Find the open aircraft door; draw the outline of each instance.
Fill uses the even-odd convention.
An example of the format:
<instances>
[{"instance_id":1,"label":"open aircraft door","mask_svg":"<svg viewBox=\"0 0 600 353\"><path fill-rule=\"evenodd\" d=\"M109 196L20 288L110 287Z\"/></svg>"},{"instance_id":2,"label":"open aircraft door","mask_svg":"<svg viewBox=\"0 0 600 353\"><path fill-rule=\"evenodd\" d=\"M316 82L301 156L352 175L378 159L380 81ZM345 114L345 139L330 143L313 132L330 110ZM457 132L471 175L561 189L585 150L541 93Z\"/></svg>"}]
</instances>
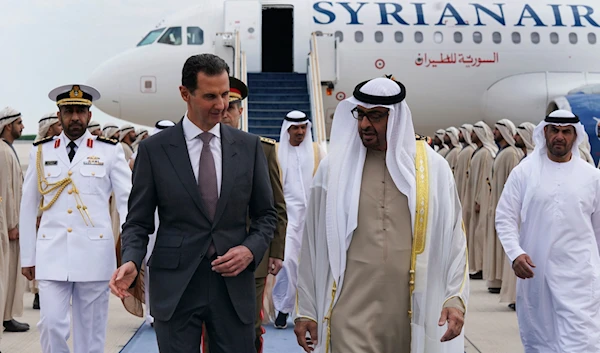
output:
<instances>
[{"instance_id":1,"label":"open aircraft door","mask_svg":"<svg viewBox=\"0 0 600 353\"><path fill-rule=\"evenodd\" d=\"M226 0L224 14L225 32L234 32L236 29L240 34L241 47L246 54L247 72L261 72L262 34L262 6L260 1L234 0Z\"/></svg>"}]
</instances>

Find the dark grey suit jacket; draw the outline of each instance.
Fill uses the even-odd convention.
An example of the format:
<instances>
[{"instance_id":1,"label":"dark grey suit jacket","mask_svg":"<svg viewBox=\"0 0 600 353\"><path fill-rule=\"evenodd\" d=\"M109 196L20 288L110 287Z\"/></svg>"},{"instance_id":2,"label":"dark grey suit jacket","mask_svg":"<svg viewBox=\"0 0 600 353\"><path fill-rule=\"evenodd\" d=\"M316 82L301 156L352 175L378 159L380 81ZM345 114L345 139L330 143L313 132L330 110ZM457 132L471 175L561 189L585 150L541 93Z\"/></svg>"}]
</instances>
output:
<instances>
[{"instance_id":1,"label":"dark grey suit jacket","mask_svg":"<svg viewBox=\"0 0 600 353\"><path fill-rule=\"evenodd\" d=\"M225 279L228 292L238 316L243 323L252 323L255 317L254 276L253 272L260 262L272 238L276 224L276 216L267 165L259 137L221 124L222 160L222 184L214 221L210 223L197 186L180 121L177 125L145 140L140 144L133 172L133 186L129 200L129 211L122 233L122 264L132 260L139 270L146 253L149 235L155 231L154 214L158 206L159 224L155 246L149 261L150 275L151 314L158 320L166 321L171 318L189 282L207 251L212 237L218 254L223 256L230 248L240 245L246 246L254 255L254 261L238 276ZM251 220L249 231L246 224L248 214Z\"/></svg>"}]
</instances>

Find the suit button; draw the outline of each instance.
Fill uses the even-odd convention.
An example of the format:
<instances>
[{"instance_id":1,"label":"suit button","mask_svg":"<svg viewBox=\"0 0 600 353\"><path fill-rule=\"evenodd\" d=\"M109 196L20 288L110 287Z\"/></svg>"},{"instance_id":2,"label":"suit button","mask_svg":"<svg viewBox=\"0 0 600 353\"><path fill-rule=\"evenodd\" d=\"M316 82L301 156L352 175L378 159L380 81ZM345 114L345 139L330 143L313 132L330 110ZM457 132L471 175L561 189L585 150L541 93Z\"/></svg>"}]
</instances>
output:
<instances>
[{"instance_id":1,"label":"suit button","mask_svg":"<svg viewBox=\"0 0 600 353\"><path fill-rule=\"evenodd\" d=\"M72 228L68 228L67 230L70 234L72 232Z\"/></svg>"},{"instance_id":2,"label":"suit button","mask_svg":"<svg viewBox=\"0 0 600 353\"><path fill-rule=\"evenodd\" d=\"M68 171L68 175L70 176L74 173L72 171Z\"/></svg>"},{"instance_id":3,"label":"suit button","mask_svg":"<svg viewBox=\"0 0 600 353\"><path fill-rule=\"evenodd\" d=\"M68 209L67 213L68 211L68 214L71 214L73 211L70 209Z\"/></svg>"},{"instance_id":4,"label":"suit button","mask_svg":"<svg viewBox=\"0 0 600 353\"><path fill-rule=\"evenodd\" d=\"M100 234L99 237L100 238L102 239L103 238L103 234Z\"/></svg>"}]
</instances>

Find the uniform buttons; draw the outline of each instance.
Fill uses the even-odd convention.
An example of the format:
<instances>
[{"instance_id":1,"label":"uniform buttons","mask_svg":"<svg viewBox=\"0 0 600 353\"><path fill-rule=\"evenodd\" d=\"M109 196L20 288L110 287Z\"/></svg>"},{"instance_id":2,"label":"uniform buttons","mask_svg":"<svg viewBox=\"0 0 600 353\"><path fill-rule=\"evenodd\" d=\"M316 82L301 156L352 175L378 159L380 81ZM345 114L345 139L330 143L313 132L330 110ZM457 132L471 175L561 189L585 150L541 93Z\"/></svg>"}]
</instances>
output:
<instances>
[{"instance_id":1,"label":"uniform buttons","mask_svg":"<svg viewBox=\"0 0 600 353\"><path fill-rule=\"evenodd\" d=\"M73 190L71 189L67 191L69 192L68 193L69 195L73 193Z\"/></svg>"},{"instance_id":2,"label":"uniform buttons","mask_svg":"<svg viewBox=\"0 0 600 353\"><path fill-rule=\"evenodd\" d=\"M70 234L72 232L72 228L68 228L67 230Z\"/></svg>"},{"instance_id":3,"label":"uniform buttons","mask_svg":"<svg viewBox=\"0 0 600 353\"><path fill-rule=\"evenodd\" d=\"M95 176L95 172L92 172L91 175L94 176Z\"/></svg>"},{"instance_id":4,"label":"uniform buttons","mask_svg":"<svg viewBox=\"0 0 600 353\"><path fill-rule=\"evenodd\" d=\"M103 234L100 234L99 237L100 238L102 239L103 238Z\"/></svg>"},{"instance_id":5,"label":"uniform buttons","mask_svg":"<svg viewBox=\"0 0 600 353\"><path fill-rule=\"evenodd\" d=\"M68 209L67 213L68 211L68 214L71 214L73 211L70 209Z\"/></svg>"},{"instance_id":6,"label":"uniform buttons","mask_svg":"<svg viewBox=\"0 0 600 353\"><path fill-rule=\"evenodd\" d=\"M48 173L47 176L51 176L51 173Z\"/></svg>"},{"instance_id":7,"label":"uniform buttons","mask_svg":"<svg viewBox=\"0 0 600 353\"><path fill-rule=\"evenodd\" d=\"M74 173L72 171L68 171L68 175L70 176Z\"/></svg>"},{"instance_id":8,"label":"uniform buttons","mask_svg":"<svg viewBox=\"0 0 600 353\"><path fill-rule=\"evenodd\" d=\"M47 235L43 234L42 237L45 238L46 236Z\"/></svg>"}]
</instances>

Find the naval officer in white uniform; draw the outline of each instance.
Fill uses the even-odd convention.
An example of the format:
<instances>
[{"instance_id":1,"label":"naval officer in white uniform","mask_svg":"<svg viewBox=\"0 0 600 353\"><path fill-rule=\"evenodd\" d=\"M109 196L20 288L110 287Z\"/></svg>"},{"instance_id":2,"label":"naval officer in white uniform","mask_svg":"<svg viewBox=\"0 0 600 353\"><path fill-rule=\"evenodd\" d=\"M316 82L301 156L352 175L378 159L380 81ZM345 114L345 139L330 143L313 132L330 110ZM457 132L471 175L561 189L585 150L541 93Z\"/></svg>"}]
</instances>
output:
<instances>
[{"instance_id":1,"label":"naval officer in white uniform","mask_svg":"<svg viewBox=\"0 0 600 353\"><path fill-rule=\"evenodd\" d=\"M58 116L63 128L62 134L35 142L30 155L30 164L25 177L20 217L21 255L22 272L29 280L38 279L41 309L38 327L41 338L42 351L46 353L69 353L67 342L70 333L71 301L75 352L96 353L104 352L108 310L109 292L108 283L117 266L108 200L113 191L121 220L126 220L127 202L131 188L131 172L125 160L123 150L117 141L93 135L87 130L91 117L90 105L101 96L94 88L82 85L69 85L54 89L49 94L50 99L55 100L59 109ZM37 236L35 226L39 208L43 212Z\"/></svg>"}]
</instances>

